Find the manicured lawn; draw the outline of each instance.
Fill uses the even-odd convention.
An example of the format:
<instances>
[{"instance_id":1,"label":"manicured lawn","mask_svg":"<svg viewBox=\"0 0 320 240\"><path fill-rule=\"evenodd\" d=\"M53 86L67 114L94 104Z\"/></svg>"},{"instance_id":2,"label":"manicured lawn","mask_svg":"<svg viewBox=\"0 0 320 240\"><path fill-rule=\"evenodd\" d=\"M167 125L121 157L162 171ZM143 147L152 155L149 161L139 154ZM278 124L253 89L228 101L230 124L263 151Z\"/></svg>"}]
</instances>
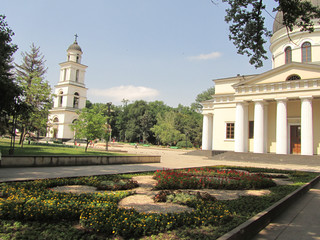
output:
<instances>
[{"instance_id":1,"label":"manicured lawn","mask_svg":"<svg viewBox=\"0 0 320 240\"><path fill-rule=\"evenodd\" d=\"M186 189L190 188L189 183L194 187L202 178L231 178L232 189L256 189L257 185L251 185L252 177L260 181L260 177L269 178L269 174L259 174L265 172L278 172L281 178L285 175L293 184L284 186L268 184L258 185L270 190L271 194L263 196L243 196L235 200L215 200L190 196L179 196L179 203L194 209L192 212L173 213L163 214L138 212L133 209L127 209L119 208L117 204L124 197L134 194L134 190L129 190L136 185L130 179L133 175L126 174L118 175L94 176L89 177L43 180L0 184L0 239L133 239L193 239L215 239L227 232L248 219L267 208L316 176L316 173L311 173L249 168L221 168L201 168L189 170L176 170L179 175L187 174L196 181L182 180L182 186ZM52 191L53 187L65 185L88 185L102 188L121 186L122 191L109 191L102 193L75 194ZM153 173L158 183L168 183L168 189L176 189L169 184L177 182L171 180L175 172L170 170ZM210 183L209 187L221 189L222 185ZM226 187L229 181L220 181ZM242 184L234 183L238 178ZM164 185L162 184L160 189L164 189ZM203 188L199 184L196 188ZM177 196L171 196L171 200Z\"/></svg>"},{"instance_id":2,"label":"manicured lawn","mask_svg":"<svg viewBox=\"0 0 320 240\"><path fill-rule=\"evenodd\" d=\"M32 144L28 145L30 144L25 143L22 149L19 144L15 144L14 155L16 156L20 156L43 155L118 155L120 154L107 152L101 149L101 150L94 149L88 148L88 150L86 153L84 147L80 147L70 146L59 144L38 144L40 145ZM3 156L9 155L8 154L10 147L10 140L6 139L0 139L0 149Z\"/></svg>"}]
</instances>

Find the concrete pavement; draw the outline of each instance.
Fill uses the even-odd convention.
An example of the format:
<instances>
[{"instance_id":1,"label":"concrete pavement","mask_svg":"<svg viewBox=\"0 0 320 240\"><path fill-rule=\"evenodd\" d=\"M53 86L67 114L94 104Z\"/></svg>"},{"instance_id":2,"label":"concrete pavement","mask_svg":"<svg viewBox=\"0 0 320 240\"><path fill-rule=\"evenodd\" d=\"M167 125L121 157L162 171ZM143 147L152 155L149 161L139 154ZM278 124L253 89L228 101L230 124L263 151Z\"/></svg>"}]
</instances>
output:
<instances>
[{"instance_id":1,"label":"concrete pavement","mask_svg":"<svg viewBox=\"0 0 320 240\"><path fill-rule=\"evenodd\" d=\"M253 240L308 240L312 239L316 240L320 240L320 213L319 209L320 203L320 183L317 183L314 187L296 201L283 213L278 217L272 221L269 225L253 238Z\"/></svg>"},{"instance_id":2,"label":"concrete pavement","mask_svg":"<svg viewBox=\"0 0 320 240\"><path fill-rule=\"evenodd\" d=\"M148 171L154 171L159 169L168 168L172 169L181 168L209 166L219 165L240 166L257 167L307 171L320 172L320 161L317 165L318 157L312 158L305 158L300 162L295 159L288 158L284 161L281 157L273 156L268 156L270 161L261 160L257 157L245 159L245 155L238 157L227 159L214 158L210 159L204 156L199 156L187 155L188 151L182 150L177 150L139 147L137 149L131 146L127 146L120 149L134 154L161 155L161 163L143 164L113 165L96 166L82 166L25 168L0 168L0 182L9 181L26 180L48 178L85 176ZM320 185L318 182L310 191L300 198L283 213L256 236L254 240L267 240L276 239L283 240L320 239L320 213L319 209L320 203Z\"/></svg>"},{"instance_id":3,"label":"concrete pavement","mask_svg":"<svg viewBox=\"0 0 320 240\"><path fill-rule=\"evenodd\" d=\"M131 154L152 155L161 155L161 163L132 164L112 165L75 166L57 167L37 167L15 168L0 168L0 182L7 181L26 180L47 178L66 177L88 176L93 175L115 174L120 173L137 172L161 170L161 169L166 168L174 169L179 168L210 166L213 162L205 157L193 156L184 155L188 151L167 149L137 148L129 146L125 147L122 147L121 150L126 151ZM119 151L119 148L115 149Z\"/></svg>"},{"instance_id":4,"label":"concrete pavement","mask_svg":"<svg viewBox=\"0 0 320 240\"><path fill-rule=\"evenodd\" d=\"M162 148L158 148L138 147L137 149L132 146L125 146L121 147L111 147L110 150L121 150L131 154L152 155L161 155L161 163L110 165L77 166L55 167L37 167L15 168L0 168L0 182L8 181L25 180L62 177L71 177L97 175L112 174L131 172L150 171L166 168L174 169L179 168L210 166L222 165L233 166L246 166L266 168L273 168L289 170L311 171L320 172L320 159L319 161L319 165L315 164L309 165L307 161L302 162L300 163L294 160L284 162L279 159L275 159L271 162L267 161L262 161L258 159L250 159L250 161L241 158L219 159L217 158L209 159L205 156L196 156L186 154L191 151Z\"/></svg>"}]
</instances>

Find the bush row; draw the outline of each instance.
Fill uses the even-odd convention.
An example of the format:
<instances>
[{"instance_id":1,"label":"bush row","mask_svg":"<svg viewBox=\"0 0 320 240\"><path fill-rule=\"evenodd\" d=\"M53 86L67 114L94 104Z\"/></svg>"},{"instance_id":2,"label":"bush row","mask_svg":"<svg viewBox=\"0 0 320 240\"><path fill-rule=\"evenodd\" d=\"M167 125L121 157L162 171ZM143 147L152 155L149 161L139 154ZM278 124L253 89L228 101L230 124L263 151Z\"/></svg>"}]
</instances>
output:
<instances>
[{"instance_id":1,"label":"bush row","mask_svg":"<svg viewBox=\"0 0 320 240\"><path fill-rule=\"evenodd\" d=\"M212 171L206 168L198 172L193 170L189 171L171 170L158 170L155 174L155 179L158 181L155 188L158 189L199 189L203 188L216 189L226 189L230 190L243 189L259 189L271 187L276 185L271 179L261 174L250 173L246 172L226 171L218 172L220 171Z\"/></svg>"}]
</instances>

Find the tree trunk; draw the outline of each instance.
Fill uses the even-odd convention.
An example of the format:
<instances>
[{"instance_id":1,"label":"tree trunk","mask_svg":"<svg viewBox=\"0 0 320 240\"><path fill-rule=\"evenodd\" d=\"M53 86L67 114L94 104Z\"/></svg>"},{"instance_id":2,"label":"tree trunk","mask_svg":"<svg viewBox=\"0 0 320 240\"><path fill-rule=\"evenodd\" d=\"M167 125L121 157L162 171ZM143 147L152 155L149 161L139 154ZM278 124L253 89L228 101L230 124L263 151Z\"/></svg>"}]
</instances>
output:
<instances>
[{"instance_id":1,"label":"tree trunk","mask_svg":"<svg viewBox=\"0 0 320 240\"><path fill-rule=\"evenodd\" d=\"M37 130L37 142L39 142L40 134L40 132L38 128Z\"/></svg>"},{"instance_id":2,"label":"tree trunk","mask_svg":"<svg viewBox=\"0 0 320 240\"><path fill-rule=\"evenodd\" d=\"M25 131L25 130L24 126L21 131L21 133L19 142L20 146L23 140L22 137L23 139L23 135Z\"/></svg>"},{"instance_id":3,"label":"tree trunk","mask_svg":"<svg viewBox=\"0 0 320 240\"><path fill-rule=\"evenodd\" d=\"M88 139L87 142L85 149L85 152L87 152L88 147L89 143Z\"/></svg>"},{"instance_id":4,"label":"tree trunk","mask_svg":"<svg viewBox=\"0 0 320 240\"><path fill-rule=\"evenodd\" d=\"M25 130L21 135L23 137L20 138L21 142L20 145L22 149L23 147L23 145L26 133L25 134Z\"/></svg>"}]
</instances>

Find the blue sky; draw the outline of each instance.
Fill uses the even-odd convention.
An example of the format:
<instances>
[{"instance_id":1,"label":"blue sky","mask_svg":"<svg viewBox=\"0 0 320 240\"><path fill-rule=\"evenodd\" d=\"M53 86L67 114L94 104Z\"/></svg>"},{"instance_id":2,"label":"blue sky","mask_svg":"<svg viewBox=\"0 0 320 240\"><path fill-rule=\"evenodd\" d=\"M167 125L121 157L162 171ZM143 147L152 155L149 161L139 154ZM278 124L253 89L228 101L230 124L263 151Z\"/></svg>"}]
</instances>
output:
<instances>
[{"instance_id":1,"label":"blue sky","mask_svg":"<svg viewBox=\"0 0 320 240\"><path fill-rule=\"evenodd\" d=\"M121 99L127 99L131 101L142 99L149 101L160 100L169 106L176 107L179 103L188 106L194 101L197 95L213 85L212 79L223 78L237 75L259 73L271 69L271 60L265 60L264 67L257 70L248 63L248 57L239 55L228 37L228 24L224 22L225 9L226 5L217 0L217 5L212 4L210 0L94 0L90 1L82 0L0 0L1 7L0 14L4 14L10 27L16 33L12 41L18 45L19 49L14 56L16 62L21 64L21 52L29 51L32 43L40 47L40 51L44 54L48 70L46 77L52 87L58 82L60 71L59 63L66 61L66 49L74 42L74 35L78 34L78 42L83 51L82 63L88 66L85 81L88 92L87 98L93 102L112 102L117 105L121 105ZM274 16L272 9L275 5L274 1L268 1L268 11ZM271 28L274 20L266 14L267 27Z\"/></svg>"}]
</instances>

